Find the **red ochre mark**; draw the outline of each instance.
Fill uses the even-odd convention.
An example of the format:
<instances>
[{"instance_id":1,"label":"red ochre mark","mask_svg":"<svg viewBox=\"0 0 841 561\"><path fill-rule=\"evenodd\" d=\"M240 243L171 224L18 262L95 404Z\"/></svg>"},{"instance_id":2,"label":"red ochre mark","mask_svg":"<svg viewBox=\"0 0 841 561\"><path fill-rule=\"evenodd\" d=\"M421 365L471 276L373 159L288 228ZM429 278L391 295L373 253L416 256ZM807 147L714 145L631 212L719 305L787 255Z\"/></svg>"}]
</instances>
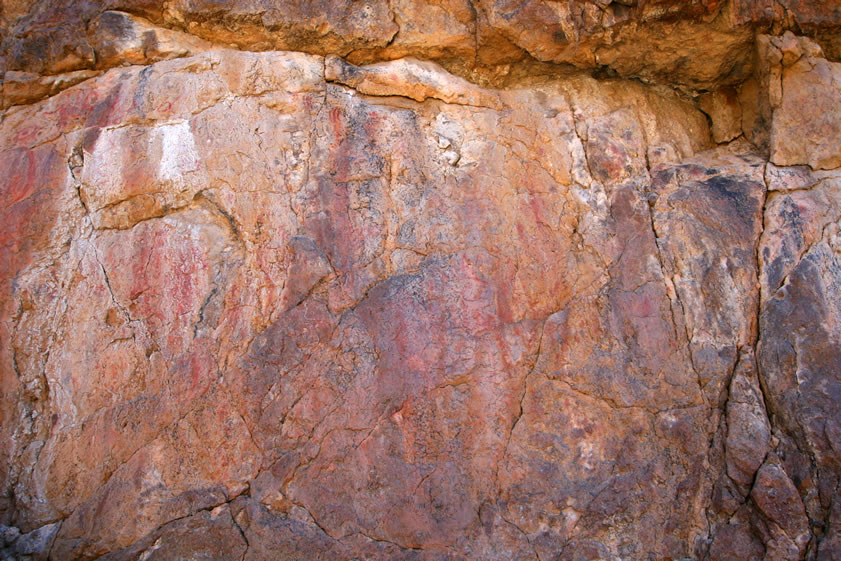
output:
<instances>
[{"instance_id":1,"label":"red ochre mark","mask_svg":"<svg viewBox=\"0 0 841 561\"><path fill-rule=\"evenodd\" d=\"M204 365L199 356L199 353L194 353L190 358L189 368L190 378L190 389L195 390L199 388L202 370L204 370Z\"/></svg>"},{"instance_id":2,"label":"red ochre mark","mask_svg":"<svg viewBox=\"0 0 841 561\"><path fill-rule=\"evenodd\" d=\"M656 308L652 302L650 296L646 293L641 295L634 295L631 306L632 306L632 312L635 317L642 318L653 316Z\"/></svg>"},{"instance_id":3,"label":"red ochre mark","mask_svg":"<svg viewBox=\"0 0 841 561\"><path fill-rule=\"evenodd\" d=\"M78 124L84 124L88 126L104 126L104 117L111 114L119 98L116 92L112 91L106 99L101 99L99 91L92 89L83 89L78 91L72 91L72 96L61 98L61 102L54 111L45 115L53 115L54 126L63 132Z\"/></svg>"},{"instance_id":4,"label":"red ochre mark","mask_svg":"<svg viewBox=\"0 0 841 561\"><path fill-rule=\"evenodd\" d=\"M23 162L21 162L10 171L12 171L11 180L7 189L4 203L8 208L28 198L35 192L35 188L38 184L38 177L40 170L36 163L36 158L33 152L26 152L21 154Z\"/></svg>"},{"instance_id":5,"label":"red ochre mark","mask_svg":"<svg viewBox=\"0 0 841 561\"><path fill-rule=\"evenodd\" d=\"M150 237L145 237L144 242L139 243L131 254L127 256L131 264L131 275L132 283L129 295L130 300L134 300L149 288L151 283L147 271L154 255L154 249L159 242L160 235L156 232Z\"/></svg>"},{"instance_id":6,"label":"red ochre mark","mask_svg":"<svg viewBox=\"0 0 841 561\"><path fill-rule=\"evenodd\" d=\"M338 136L344 135L344 125L342 117L342 113L341 109L335 107L330 109L329 114L329 120L330 124L333 129L334 133Z\"/></svg>"},{"instance_id":7,"label":"red ochre mark","mask_svg":"<svg viewBox=\"0 0 841 561\"><path fill-rule=\"evenodd\" d=\"M99 101L99 95L97 91L92 89L80 89L78 90L69 90L54 98L41 114L33 117L33 124L19 127L13 138L14 143L19 145L24 146L55 136L72 128L75 124L85 122L94 107Z\"/></svg>"},{"instance_id":8,"label":"red ochre mark","mask_svg":"<svg viewBox=\"0 0 841 561\"><path fill-rule=\"evenodd\" d=\"M6 157L0 163L0 175L6 179L5 190L0 192L0 290L5 290L5 282L12 278L29 262L32 249L38 246L50 231L49 225L55 216L53 191L62 186L62 178L66 171L66 165L52 146L47 145L31 150L18 149L6 152ZM0 295L0 309L4 299Z\"/></svg>"},{"instance_id":9,"label":"red ochre mark","mask_svg":"<svg viewBox=\"0 0 841 561\"><path fill-rule=\"evenodd\" d=\"M494 297L496 302L497 314L499 322L503 324L512 323L514 315L512 307L513 295L513 284L510 280L511 276L511 271L509 267L497 267L494 281L496 286ZM506 360L506 366L511 366L509 365Z\"/></svg>"},{"instance_id":10,"label":"red ochre mark","mask_svg":"<svg viewBox=\"0 0 841 561\"><path fill-rule=\"evenodd\" d=\"M365 123L364 127L366 134L373 136L377 132L381 125L382 117L377 111L373 111L368 114L368 118Z\"/></svg>"},{"instance_id":11,"label":"red ochre mark","mask_svg":"<svg viewBox=\"0 0 841 561\"><path fill-rule=\"evenodd\" d=\"M313 106L312 97L306 94L295 94L294 97L297 101L297 98L302 97L303 99L303 103L305 108L308 112L312 113Z\"/></svg>"},{"instance_id":12,"label":"red ochre mark","mask_svg":"<svg viewBox=\"0 0 841 561\"><path fill-rule=\"evenodd\" d=\"M545 202L543 198L533 195L529 195L529 207L533 214L536 223L541 224L545 224L543 217L545 213Z\"/></svg>"},{"instance_id":13,"label":"red ochre mark","mask_svg":"<svg viewBox=\"0 0 841 561\"><path fill-rule=\"evenodd\" d=\"M177 306L177 313L180 315L191 312L194 305L198 299L196 282L201 278L200 274L205 272L207 268L200 248L195 246L188 246L178 251L177 257L179 265L175 269L175 283L172 288L174 292L173 296Z\"/></svg>"},{"instance_id":14,"label":"red ochre mark","mask_svg":"<svg viewBox=\"0 0 841 561\"><path fill-rule=\"evenodd\" d=\"M32 143L36 139L43 128L38 126L30 126L28 127L21 127L18 132L14 137L14 143L18 145L27 145Z\"/></svg>"}]
</instances>

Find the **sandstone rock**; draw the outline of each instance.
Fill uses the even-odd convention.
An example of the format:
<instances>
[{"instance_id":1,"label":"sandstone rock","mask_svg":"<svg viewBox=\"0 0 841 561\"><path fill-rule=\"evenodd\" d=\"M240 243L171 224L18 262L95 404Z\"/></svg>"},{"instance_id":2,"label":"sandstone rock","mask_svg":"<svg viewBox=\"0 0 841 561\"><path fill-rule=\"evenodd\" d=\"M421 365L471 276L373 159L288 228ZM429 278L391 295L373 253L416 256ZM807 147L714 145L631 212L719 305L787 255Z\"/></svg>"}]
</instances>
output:
<instances>
[{"instance_id":1,"label":"sandstone rock","mask_svg":"<svg viewBox=\"0 0 841 561\"><path fill-rule=\"evenodd\" d=\"M807 142L821 122L800 89L814 83L815 107L832 102L835 66L813 41L790 33L753 40L757 28L820 34L837 24L832 6L749 2L420 2L309 3L263 0L240 2L109 2L14 4L2 16L5 77L27 78L0 121L0 506L5 554L59 560L221 558L250 559L833 559L841 530L837 495L841 447L837 350L841 180L827 145ZM88 78L64 90L43 86L69 72Z\"/></svg>"},{"instance_id":2,"label":"sandstone rock","mask_svg":"<svg viewBox=\"0 0 841 561\"><path fill-rule=\"evenodd\" d=\"M779 167L770 162L766 164L765 175L765 180L769 191L787 191L804 190L809 189L817 184L823 174L819 172L815 173L806 166L795 166Z\"/></svg>"},{"instance_id":3,"label":"sandstone rock","mask_svg":"<svg viewBox=\"0 0 841 561\"><path fill-rule=\"evenodd\" d=\"M727 407L727 423L728 429L726 447L727 475L742 488L744 496L753 483L757 471L762 464L771 446L771 429L757 377L753 354L745 353L740 360L732 380Z\"/></svg>"},{"instance_id":4,"label":"sandstone rock","mask_svg":"<svg viewBox=\"0 0 841 561\"><path fill-rule=\"evenodd\" d=\"M634 296L635 277L656 279L643 254L618 263L619 246L602 255L611 265L575 252L574 213L564 217L560 208L590 208L584 243L609 238L608 208L590 191L628 168L636 181L645 178L646 136L637 128L619 164L602 159L600 176L589 177L587 155L609 140L608 128L589 128L587 149L580 142L568 95L584 120L631 101L653 131L656 107L687 127L649 137L675 155L691 153L704 118L684 103L628 90L619 96L606 91L595 105L584 94L598 86L587 79L540 92L490 93L435 71L445 90L488 96L510 110L440 102L384 104L317 79L318 61L292 54L249 55L249 60L268 69L254 76L239 53L211 53L192 59L159 63L150 70L114 70L101 79L111 109L74 133L75 120L44 123L70 135L71 190L92 241L80 246L81 272L112 312L87 320L124 333L120 362L103 363L101 376L131 364L142 381L129 392L123 375L119 399L75 389L85 378L49 373L50 384L88 399L62 412L30 482L43 470L52 474L41 492L55 507L31 520L67 516L54 548L57 556L86 557L127 546L173 518L212 506L243 491L243 482L255 480L254 493L281 515L301 505L329 535L348 543L354 533L407 548L477 547L459 540L474 533L476 509L499 493L496 473L540 339L542 317L565 307L575 289L564 280L574 263L591 295L569 314L577 322L596 312L612 330L625 321L639 322L613 348L630 359L640 353L648 382L626 384L631 392L602 385L605 404L584 401L582 412L591 415L620 400L663 409L662 416L640 419L663 432L650 449L661 450L691 423L669 407L701 403L694 380L682 378L683 367L659 373L656 343L670 321L662 280ZM647 207L639 192L629 186L612 194L610 205L629 215L619 226L624 240L648 231L648 253L655 249ZM270 324L300 326L279 338L282 348L307 350L283 356L280 382L269 343L258 337L251 351L241 344ZM510 552L530 550L515 526L499 522L509 544L487 539L481 547ZM242 415L222 418L228 432L212 433L215 422L194 417L209 407L225 412L225 403L242 404ZM133 505L138 521L112 528L114 517L92 509L103 503ZM238 149L235 144L256 134L251 127L215 134L235 110L267 140ZM110 443L100 469L87 468L78 440ZM609 266L628 275L610 290L617 312L596 303ZM231 383L232 395L209 389L216 376L208 361L220 352L233 360L219 373ZM220 464L197 456L211 441L216 461L231 453L240 458L236 467L205 471ZM107 430L115 415L136 437L120 445ZM239 314L238 301L267 310L263 326ZM661 319L650 325L634 315L656 297ZM183 76L182 96L160 106L174 76ZM522 151L536 141L548 161L531 164ZM396 262L387 256L398 248L422 256L414 262ZM145 88L144 106L122 104L140 85ZM696 488L698 474L677 472L672 480ZM597 446L618 450L615 437L598 432ZM615 480L618 489L647 476L648 470ZM147 420L137 416L144 406L151 398L159 412ZM570 255L553 264L548 278L542 255ZM65 356L90 345L69 337ZM138 124L113 129L109 123L136 115ZM527 176L533 187L519 194L513 179ZM606 504L583 512L598 518L613 507ZM683 385L678 394L667 398L666 383ZM450 167L445 151L459 153L458 167ZM516 503L510 500L495 512L513 513ZM684 547L680 539L663 544L664 551ZM272 481L253 470L272 466ZM515 200L515 213L495 201ZM535 103L546 108L536 117L530 112ZM22 142L48 133L35 129ZM536 253L522 253L521 238ZM78 417L81 430L64 424ZM437 177L434 190L422 177ZM336 471L337 461L355 468Z\"/></svg>"},{"instance_id":5,"label":"sandstone rock","mask_svg":"<svg viewBox=\"0 0 841 561\"><path fill-rule=\"evenodd\" d=\"M758 304L756 251L762 226L762 213L765 197L762 161L749 154L733 155L724 148L685 161L679 165L657 167L651 191L656 200L652 204L652 221L663 266L665 284L678 337L686 341L691 355L691 367L709 403L723 405L728 377L735 367L739 352L754 344L757 329L754 311ZM746 356L742 367L746 369L750 359ZM698 201L706 201L703 207L697 206Z\"/></svg>"},{"instance_id":6,"label":"sandstone rock","mask_svg":"<svg viewBox=\"0 0 841 561\"><path fill-rule=\"evenodd\" d=\"M2 537L3 546L6 547L10 545L19 537L20 533L19 529L14 527L10 527L3 525L0 529Z\"/></svg>"},{"instance_id":7,"label":"sandstone rock","mask_svg":"<svg viewBox=\"0 0 841 561\"><path fill-rule=\"evenodd\" d=\"M819 561L834 561L838 559L841 545L841 515L841 504L837 499L832 501L828 527L826 535L819 548L818 557Z\"/></svg>"},{"instance_id":8,"label":"sandstone rock","mask_svg":"<svg viewBox=\"0 0 841 561\"><path fill-rule=\"evenodd\" d=\"M296 2L292 0L253 0L230 4L206 0L180 0L165 4L164 17L166 21L188 26L189 32L218 42L256 50L275 49L301 51L323 54L335 53L343 55L356 51L381 48L387 45L399 31L388 2L381 0L369 1L355 9L349 9L343 1L329 0L317 4Z\"/></svg>"},{"instance_id":9,"label":"sandstone rock","mask_svg":"<svg viewBox=\"0 0 841 561\"><path fill-rule=\"evenodd\" d=\"M91 216L93 226L98 229L110 228L125 229L143 220L162 215L169 210L186 206L207 183L207 179L200 168L194 138L187 120L154 127L125 127L104 131L86 142L86 146L82 148L82 163L80 177L80 197Z\"/></svg>"},{"instance_id":10,"label":"sandstone rock","mask_svg":"<svg viewBox=\"0 0 841 561\"><path fill-rule=\"evenodd\" d=\"M734 23L741 24L749 23L765 26L778 26L787 22L796 22L797 30L808 33L820 41L822 45L837 46L837 31L841 22L841 13L833 0L815 0L806 2L802 0L736 0L730 3L730 10ZM839 51L833 48L834 60L838 60Z\"/></svg>"},{"instance_id":11,"label":"sandstone rock","mask_svg":"<svg viewBox=\"0 0 841 561\"><path fill-rule=\"evenodd\" d=\"M557 64L570 64L694 88L711 89L739 83L750 73L752 32L791 29L815 37L837 61L841 48L837 37L841 16L831 0L775 3L768 0L696 1L657 0L648 2L589 0L569 5L540 0L515 3L499 0L484 0L476 3L459 0L369 2L349 10L343 1L331 0L317 4L278 0L251 0L237 3L180 0L176 2L103 0L87 2L44 1L9 4L0 18L6 38L1 53L9 59L9 70L52 74L125 62L140 56L143 49L153 59L195 49L202 40L249 50L295 50L324 55L337 54L356 64L411 57L437 61L458 74L491 81L511 71L494 66L527 63L530 59ZM102 26L102 18L122 21L120 33L129 33L119 43L128 49L125 60L110 55L115 27ZM149 42L153 36L161 48L128 37L138 37L140 29ZM166 29L150 29L138 16ZM104 31L100 37L87 37L90 30ZM118 17L108 10L130 13ZM174 29L201 39L191 39Z\"/></svg>"},{"instance_id":12,"label":"sandstone rock","mask_svg":"<svg viewBox=\"0 0 841 561\"><path fill-rule=\"evenodd\" d=\"M841 98L841 63L833 63L818 57L815 51L801 58L802 49L790 35L788 45L781 45L783 68L781 86L782 93L778 104L772 102L775 107L771 132L771 160L774 164L783 166L808 164L812 169L833 169L841 167L841 155L837 147L841 134L837 112L838 103Z\"/></svg>"},{"instance_id":13,"label":"sandstone rock","mask_svg":"<svg viewBox=\"0 0 841 561\"><path fill-rule=\"evenodd\" d=\"M84 6L65 0L50 5L38 0L32 0L25 8L16 10L19 17L5 21L2 45L3 55L8 60L7 65L8 70L22 71L48 75L93 68L95 61L95 54L85 39L85 18L97 9L89 3Z\"/></svg>"},{"instance_id":14,"label":"sandstone rock","mask_svg":"<svg viewBox=\"0 0 841 561\"><path fill-rule=\"evenodd\" d=\"M838 133L835 112L836 101L840 95L837 87L839 64L826 59L820 47L811 39L787 33L779 38L761 35L757 40L757 62L753 76L739 88L743 132L748 140L763 150L768 147L771 162L778 166L809 165L813 170L838 168L840 163L835 146Z\"/></svg>"},{"instance_id":15,"label":"sandstone rock","mask_svg":"<svg viewBox=\"0 0 841 561\"><path fill-rule=\"evenodd\" d=\"M495 94L476 87L465 80L453 76L433 63L406 59L359 68L348 64L334 56L328 56L325 60L325 79L351 87L363 94L381 96L398 95L408 97L416 101L423 101L428 98L434 98L449 103L501 109L502 105Z\"/></svg>"},{"instance_id":16,"label":"sandstone rock","mask_svg":"<svg viewBox=\"0 0 841 561\"><path fill-rule=\"evenodd\" d=\"M92 70L80 70L52 76L42 76L34 73L12 71L6 72L3 77L2 100L2 107L6 108L15 105L20 105L30 103L57 93L67 88L98 75L99 72Z\"/></svg>"},{"instance_id":17,"label":"sandstone rock","mask_svg":"<svg viewBox=\"0 0 841 561\"><path fill-rule=\"evenodd\" d=\"M699 107L710 117L712 124L711 130L714 140L718 143L725 143L734 139L742 133L741 108L737 98L737 93L735 89L728 87L701 96Z\"/></svg>"},{"instance_id":18,"label":"sandstone rock","mask_svg":"<svg viewBox=\"0 0 841 561\"><path fill-rule=\"evenodd\" d=\"M209 510L203 510L192 515L165 525L130 547L101 557L102 561L116 561L140 559L147 560L170 560L187 558L198 559L241 559L248 548L248 543L233 518L230 507L226 504Z\"/></svg>"},{"instance_id":19,"label":"sandstone rock","mask_svg":"<svg viewBox=\"0 0 841 561\"><path fill-rule=\"evenodd\" d=\"M748 561L759 561L764 560L766 551L762 542L751 528L744 508L726 525L718 528L709 551L709 557L711 561L723 561L733 559L738 559Z\"/></svg>"},{"instance_id":20,"label":"sandstone rock","mask_svg":"<svg viewBox=\"0 0 841 561\"><path fill-rule=\"evenodd\" d=\"M167 427L159 437L140 449L113 473L105 485L63 522L51 554L55 558L90 558L131 545L167 522L190 515L199 510L212 508L242 493L256 473L258 451L248 437L248 431L241 417L231 411L229 403L220 400L220 396L212 396L202 400L182 419ZM98 508L99 504L119 505L118 509L108 512ZM122 509L129 509L135 514L130 521L122 517Z\"/></svg>"},{"instance_id":21,"label":"sandstone rock","mask_svg":"<svg viewBox=\"0 0 841 561\"><path fill-rule=\"evenodd\" d=\"M25 534L20 534L16 527L7 528L3 537L3 545L0 549L0 559L16 560L20 559L36 561L47 561L50 551L59 528L60 524L54 523L43 526Z\"/></svg>"},{"instance_id":22,"label":"sandstone rock","mask_svg":"<svg viewBox=\"0 0 841 561\"><path fill-rule=\"evenodd\" d=\"M4 26L7 26L26 13L31 7L35 3L34 0L10 0L5 2L0 10L0 20Z\"/></svg>"},{"instance_id":23,"label":"sandstone rock","mask_svg":"<svg viewBox=\"0 0 841 561\"><path fill-rule=\"evenodd\" d=\"M475 10L472 2L465 0L436 0L429 2L420 2L416 0L396 0L388 3L398 31L387 45L367 52L361 51L347 53L348 58L360 62L371 62L377 59L392 59L411 57L427 60L435 60L451 69L461 69L463 73L472 66L477 54Z\"/></svg>"},{"instance_id":24,"label":"sandstone rock","mask_svg":"<svg viewBox=\"0 0 841 561\"><path fill-rule=\"evenodd\" d=\"M761 512L775 524L781 528L784 533L779 539L785 543L791 542L799 552L798 557L802 556L810 538L809 531L809 522L797 490L783 469L772 461L764 464L757 473L756 481L751 492L751 498ZM784 544L775 544L774 548L785 548ZM791 558L790 554L786 554L787 558Z\"/></svg>"},{"instance_id":25,"label":"sandstone rock","mask_svg":"<svg viewBox=\"0 0 841 561\"><path fill-rule=\"evenodd\" d=\"M777 168L768 163L766 172L769 188L778 192L769 196L766 207L765 220L765 229L760 255L762 263L761 287L764 301L772 301L775 294L783 285L793 269L807 253L826 235L827 241L831 241L832 225L841 215L841 209L838 204L838 194L841 189L841 176L838 172L816 173L804 168Z\"/></svg>"},{"instance_id":26,"label":"sandstone rock","mask_svg":"<svg viewBox=\"0 0 841 561\"><path fill-rule=\"evenodd\" d=\"M766 229L760 251L763 262L762 297L758 354L761 378L769 411L776 426L790 436L789 451L811 460L797 462L801 471L795 482L800 496L821 504L808 507L813 525L833 503L837 478L834 471L838 461L838 446L834 428L838 412L837 348L828 342L835 339L838 309L834 297L837 273L837 196L838 180L829 173L805 182L815 184L808 188L775 195L769 202L766 212ZM784 509L789 520L798 522L798 529L785 529L785 538L775 538L780 546L802 553L805 541L802 517L791 518L790 509L799 510L791 495L791 485L783 483L786 490L779 507L772 503L769 508ZM800 169L800 177L813 175Z\"/></svg>"},{"instance_id":27,"label":"sandstone rock","mask_svg":"<svg viewBox=\"0 0 841 561\"><path fill-rule=\"evenodd\" d=\"M145 19L127 13L116 11L105 11L88 24L89 43L96 54L98 68L108 68L120 65L139 64L148 64L157 61L186 56L208 50L210 43L188 34L173 31L155 26Z\"/></svg>"},{"instance_id":28,"label":"sandstone rock","mask_svg":"<svg viewBox=\"0 0 841 561\"><path fill-rule=\"evenodd\" d=\"M542 0L533 0L517 3L496 0L486 0L478 3L478 9L484 13L490 26L538 60L557 63L569 63L582 67L609 67L622 75L640 75L648 79L665 79L703 87L733 78L740 82L748 68L745 48L751 42L744 29L734 29L715 23L715 17L720 9L719 2L659 2L633 3L629 6L621 2L584 2L570 6ZM644 61L637 56L641 49L649 55ZM672 55L679 50L687 55L680 59Z\"/></svg>"}]
</instances>

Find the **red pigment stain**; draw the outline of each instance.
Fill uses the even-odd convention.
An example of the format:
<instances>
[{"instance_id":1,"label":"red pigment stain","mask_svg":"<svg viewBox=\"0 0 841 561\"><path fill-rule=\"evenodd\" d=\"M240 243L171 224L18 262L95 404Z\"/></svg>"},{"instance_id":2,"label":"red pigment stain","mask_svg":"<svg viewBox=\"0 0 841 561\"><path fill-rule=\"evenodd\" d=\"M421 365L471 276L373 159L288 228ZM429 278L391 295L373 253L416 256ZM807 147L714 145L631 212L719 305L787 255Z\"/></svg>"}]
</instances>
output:
<instances>
[{"instance_id":1,"label":"red pigment stain","mask_svg":"<svg viewBox=\"0 0 841 561\"><path fill-rule=\"evenodd\" d=\"M343 122L341 109L335 107L330 109L329 114L329 121L332 128L336 136L344 136L345 128Z\"/></svg>"},{"instance_id":2,"label":"red pigment stain","mask_svg":"<svg viewBox=\"0 0 841 561\"><path fill-rule=\"evenodd\" d=\"M495 296L498 320L502 323L509 323L513 321L513 312L511 304L513 297L513 285L511 272L509 267L496 267L496 292Z\"/></svg>"},{"instance_id":3,"label":"red pigment stain","mask_svg":"<svg viewBox=\"0 0 841 561\"><path fill-rule=\"evenodd\" d=\"M4 201L7 207L14 205L28 198L35 192L35 188L38 183L38 170L33 152L26 152L21 154L23 162L18 159L18 165L10 166L12 174L6 192L7 201Z\"/></svg>"},{"instance_id":4,"label":"red pigment stain","mask_svg":"<svg viewBox=\"0 0 841 561\"><path fill-rule=\"evenodd\" d=\"M179 251L175 261L176 265L175 277L176 283L173 288L175 293L177 305L178 314L184 314L192 311L192 305L196 295L196 288L194 280L199 280L195 277L206 269L200 250L194 246L188 246Z\"/></svg>"},{"instance_id":5,"label":"red pigment stain","mask_svg":"<svg viewBox=\"0 0 841 561\"><path fill-rule=\"evenodd\" d=\"M129 256L131 260L131 277L133 280L129 297L132 301L143 293L149 285L149 281L146 275L147 266L151 261L153 254L153 249L158 240L156 236L146 243L140 243L137 252ZM147 232L142 233L147 234Z\"/></svg>"},{"instance_id":6,"label":"red pigment stain","mask_svg":"<svg viewBox=\"0 0 841 561\"><path fill-rule=\"evenodd\" d=\"M297 100L302 97L304 107L308 112L312 113L313 105L311 96L303 94L294 94L293 99Z\"/></svg>"},{"instance_id":7,"label":"red pigment stain","mask_svg":"<svg viewBox=\"0 0 841 561\"><path fill-rule=\"evenodd\" d=\"M85 121L100 98L96 89L83 88L76 90L68 90L52 100L51 104L47 106L53 108L33 116L34 125L20 127L13 137L15 143L19 145L27 145L42 139L53 137Z\"/></svg>"},{"instance_id":8,"label":"red pigment stain","mask_svg":"<svg viewBox=\"0 0 841 561\"><path fill-rule=\"evenodd\" d=\"M504 367L503 371L508 372L512 369L514 365L508 360L507 353L503 350L506 349L507 345L504 339L504 334L500 331L495 331L494 338L497 343L498 355L500 359L503 363Z\"/></svg>"},{"instance_id":9,"label":"red pigment stain","mask_svg":"<svg viewBox=\"0 0 841 561\"><path fill-rule=\"evenodd\" d=\"M379 130L382 120L381 116L377 111L373 111L368 114L368 118L365 123L364 128L368 135L372 136Z\"/></svg>"},{"instance_id":10,"label":"red pigment stain","mask_svg":"<svg viewBox=\"0 0 841 561\"><path fill-rule=\"evenodd\" d=\"M632 303L633 315L639 318L643 318L652 316L654 311L654 307L649 296L647 295L642 295L640 296L634 296Z\"/></svg>"},{"instance_id":11,"label":"red pigment stain","mask_svg":"<svg viewBox=\"0 0 841 561\"><path fill-rule=\"evenodd\" d=\"M199 386L200 377L202 370L202 365L198 358L198 353L194 353L190 358L190 379L191 383L190 388L194 390Z\"/></svg>"},{"instance_id":12,"label":"red pigment stain","mask_svg":"<svg viewBox=\"0 0 841 561\"><path fill-rule=\"evenodd\" d=\"M8 284L18 271L30 262L32 248L36 248L50 231L49 224L55 217L53 191L61 187L66 165L52 146L48 145L30 151L18 150L6 152L7 157L0 161L0 176L7 178L4 190L0 190L0 290L7 292ZM0 310L12 300L0 297Z\"/></svg>"},{"instance_id":13,"label":"red pigment stain","mask_svg":"<svg viewBox=\"0 0 841 561\"><path fill-rule=\"evenodd\" d=\"M61 99L62 101L53 112L45 113L47 115L52 115L57 128L62 131L67 129L75 123L84 121L92 111L100 99L98 91L94 89L85 89L81 90L70 90L71 95ZM113 100L110 106L114 105Z\"/></svg>"}]
</instances>

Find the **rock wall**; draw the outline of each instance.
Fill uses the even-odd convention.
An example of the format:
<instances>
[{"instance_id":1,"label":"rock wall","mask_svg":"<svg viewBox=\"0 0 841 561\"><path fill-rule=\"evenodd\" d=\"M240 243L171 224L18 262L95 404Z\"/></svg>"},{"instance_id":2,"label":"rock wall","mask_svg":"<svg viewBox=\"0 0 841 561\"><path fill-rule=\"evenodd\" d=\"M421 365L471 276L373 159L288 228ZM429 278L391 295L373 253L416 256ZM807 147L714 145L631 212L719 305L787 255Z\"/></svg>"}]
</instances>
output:
<instances>
[{"instance_id":1,"label":"rock wall","mask_svg":"<svg viewBox=\"0 0 841 561\"><path fill-rule=\"evenodd\" d=\"M310 559L594 561L599 560L841 560L841 7L834 0L375 1L16 1L0 4L2 99L0 127L0 558L49 560Z\"/></svg>"}]
</instances>

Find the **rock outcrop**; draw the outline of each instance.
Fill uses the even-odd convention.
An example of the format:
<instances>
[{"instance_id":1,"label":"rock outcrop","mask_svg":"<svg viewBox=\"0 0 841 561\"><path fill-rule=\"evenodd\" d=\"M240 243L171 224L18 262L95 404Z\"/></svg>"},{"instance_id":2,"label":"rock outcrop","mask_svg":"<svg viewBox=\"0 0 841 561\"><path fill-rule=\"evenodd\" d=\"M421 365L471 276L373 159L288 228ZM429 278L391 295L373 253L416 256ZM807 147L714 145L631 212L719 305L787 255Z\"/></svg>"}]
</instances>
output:
<instances>
[{"instance_id":1,"label":"rock outcrop","mask_svg":"<svg viewBox=\"0 0 841 561\"><path fill-rule=\"evenodd\" d=\"M0 502L1 558L55 560L122 559L700 560L841 560L841 123L841 10L834 1L497 1L369 2L8 1L0 9L3 114L0 121Z\"/></svg>"}]
</instances>

